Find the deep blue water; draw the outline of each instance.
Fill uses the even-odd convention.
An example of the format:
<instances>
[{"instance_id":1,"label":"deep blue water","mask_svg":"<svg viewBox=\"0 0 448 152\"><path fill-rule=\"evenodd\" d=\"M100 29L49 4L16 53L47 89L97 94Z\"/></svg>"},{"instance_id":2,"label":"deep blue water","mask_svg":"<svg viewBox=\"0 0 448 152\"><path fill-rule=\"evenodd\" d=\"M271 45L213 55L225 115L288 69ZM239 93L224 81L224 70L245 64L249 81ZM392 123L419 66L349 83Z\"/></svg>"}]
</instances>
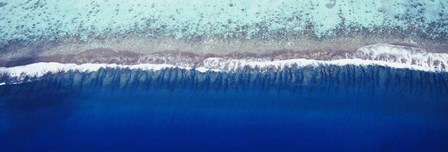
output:
<instances>
[{"instance_id":1,"label":"deep blue water","mask_svg":"<svg viewBox=\"0 0 448 152\"><path fill-rule=\"evenodd\" d=\"M18 85L0 86L0 151L244 151L448 151L448 74L401 70L379 67L330 66L313 68L274 70L266 72L244 69L237 73L216 73L210 72L203 74L188 70L172 69L155 72L121 69L106 69L91 73L70 72L66 73L49 74L38 80ZM3 75L2 80L10 79Z\"/></svg>"}]
</instances>

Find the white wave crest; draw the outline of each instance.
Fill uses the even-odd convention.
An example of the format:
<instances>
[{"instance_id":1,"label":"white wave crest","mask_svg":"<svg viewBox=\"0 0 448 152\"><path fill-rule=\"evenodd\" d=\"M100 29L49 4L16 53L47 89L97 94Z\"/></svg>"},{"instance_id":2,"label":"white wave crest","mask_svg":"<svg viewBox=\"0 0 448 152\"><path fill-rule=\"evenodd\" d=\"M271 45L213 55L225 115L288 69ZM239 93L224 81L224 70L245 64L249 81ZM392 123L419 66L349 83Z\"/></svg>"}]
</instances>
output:
<instances>
[{"instance_id":1,"label":"white wave crest","mask_svg":"<svg viewBox=\"0 0 448 152\"><path fill-rule=\"evenodd\" d=\"M360 48L355 52L351 53L347 53L345 59L329 60L301 59L275 60L272 61L264 59L239 59L217 58L208 58L203 61L203 65L206 69L227 70L235 70L246 66L263 68L268 67L280 68L295 65L301 67L308 66L331 65L336 65L340 66L349 65L363 66L372 65L376 65L402 69L409 69L433 72L448 72L448 54L440 53L430 53L418 48L394 45L386 44L377 44Z\"/></svg>"},{"instance_id":2,"label":"white wave crest","mask_svg":"<svg viewBox=\"0 0 448 152\"><path fill-rule=\"evenodd\" d=\"M409 69L432 72L448 72L447 66L448 64L448 54L440 53L433 53L425 52L424 50L416 48L384 44L378 44L361 48L351 54L346 54L347 59L327 60L303 59L273 60L261 59L243 59L221 58L206 58L197 67L163 64L148 64L128 65L106 64L95 64L89 63L77 65L78 64L67 64L51 62L47 63L45 62L13 67L0 67L0 74L6 74L12 77L17 77L19 82L24 76L40 77L47 73L52 73L68 71L72 70L76 71L85 72L97 71L101 68L124 68L146 70L160 70L166 68L194 69L200 72L213 71L234 71L246 67L256 68L257 67L261 69L266 68L281 68L294 66L301 67L310 66L312 67L324 65L334 65L341 66L348 65L363 66L374 65L402 69Z\"/></svg>"},{"instance_id":3,"label":"white wave crest","mask_svg":"<svg viewBox=\"0 0 448 152\"><path fill-rule=\"evenodd\" d=\"M369 60L384 61L390 63L399 63L407 65L415 65L421 69L426 69L425 71L448 71L448 54L442 53L431 53L427 52L422 49L413 47L409 47L396 45L384 44L375 44L377 45L372 45L360 48L354 56L356 58L361 58Z\"/></svg>"},{"instance_id":4,"label":"white wave crest","mask_svg":"<svg viewBox=\"0 0 448 152\"><path fill-rule=\"evenodd\" d=\"M52 62L38 62L40 63L35 63L27 65L12 67L0 67L0 74L6 74L10 77L15 78L15 83L19 83L23 82L26 76L33 77L40 77L48 73L66 72L71 71L88 72L92 72L97 71L102 68L127 68L131 69L152 70L161 70L161 69L177 67L177 66L165 64L148 64L128 65L106 64L95 64L89 63L77 65L78 64L68 64ZM187 67L182 67L185 69L190 69ZM0 84L5 85L4 82Z\"/></svg>"}]
</instances>

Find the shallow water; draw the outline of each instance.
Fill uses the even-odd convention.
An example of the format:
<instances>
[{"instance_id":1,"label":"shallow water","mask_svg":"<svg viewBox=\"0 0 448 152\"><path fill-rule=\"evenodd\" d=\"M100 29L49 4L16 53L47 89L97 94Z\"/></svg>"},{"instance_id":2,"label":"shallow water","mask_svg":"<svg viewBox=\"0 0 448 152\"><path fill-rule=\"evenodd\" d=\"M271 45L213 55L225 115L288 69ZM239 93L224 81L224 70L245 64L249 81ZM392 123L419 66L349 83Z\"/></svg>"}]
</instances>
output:
<instances>
[{"instance_id":1,"label":"shallow water","mask_svg":"<svg viewBox=\"0 0 448 152\"><path fill-rule=\"evenodd\" d=\"M144 71L124 69L103 69L96 72L86 73L72 72L49 74L28 83L0 86L0 151L25 151L49 149L56 151L209 151L446 151L448 138L448 73L436 73L372 66L365 67L349 66L324 66L312 68L292 68L262 72L247 69L232 73L222 73L216 72L200 73L193 70L169 69L158 71Z\"/></svg>"}]
</instances>

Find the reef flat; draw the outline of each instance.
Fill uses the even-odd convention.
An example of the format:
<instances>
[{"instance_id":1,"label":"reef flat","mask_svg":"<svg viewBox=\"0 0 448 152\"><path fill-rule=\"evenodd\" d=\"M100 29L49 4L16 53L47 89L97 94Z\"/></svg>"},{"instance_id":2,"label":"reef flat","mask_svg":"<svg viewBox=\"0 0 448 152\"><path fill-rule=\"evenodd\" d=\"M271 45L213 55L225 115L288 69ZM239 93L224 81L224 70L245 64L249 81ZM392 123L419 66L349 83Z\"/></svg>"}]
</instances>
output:
<instances>
[{"instance_id":1,"label":"reef flat","mask_svg":"<svg viewBox=\"0 0 448 152\"><path fill-rule=\"evenodd\" d=\"M92 0L73 1L43 0L30 0L28 1L13 1L3 2L1 6L0 31L0 65L9 66L32 61L63 61L72 56L95 56L96 60L73 59L68 61L75 63L99 62L106 63L111 61L100 59L112 55L126 58L138 55L155 56L162 54L169 56L173 54L196 54L200 56L258 55L283 54L271 58L284 59L286 55L290 58L297 57L291 54L305 54L310 52L336 54L340 51L353 52L365 46L384 43L416 47L432 53L446 53L448 46L448 19L447 2L442 0L420 1L397 0L393 1L371 1L367 2L338 0L304 1L287 0L273 1L269 0L257 1L199 1L190 2L178 0L166 1L150 1ZM110 50L115 52L96 52L92 55L92 50ZM129 64L128 59L120 62Z\"/></svg>"}]
</instances>

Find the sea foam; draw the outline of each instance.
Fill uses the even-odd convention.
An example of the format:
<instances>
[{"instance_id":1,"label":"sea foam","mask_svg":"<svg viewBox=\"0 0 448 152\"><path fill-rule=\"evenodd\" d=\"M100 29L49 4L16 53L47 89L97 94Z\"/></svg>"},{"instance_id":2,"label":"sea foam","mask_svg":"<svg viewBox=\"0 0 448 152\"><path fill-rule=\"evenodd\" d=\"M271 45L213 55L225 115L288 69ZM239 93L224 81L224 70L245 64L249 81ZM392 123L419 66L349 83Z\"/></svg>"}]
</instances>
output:
<instances>
[{"instance_id":1,"label":"sea foam","mask_svg":"<svg viewBox=\"0 0 448 152\"><path fill-rule=\"evenodd\" d=\"M363 47L354 52L346 53L345 58L341 59L325 60L307 59L303 58L299 59L277 60L272 61L260 59L240 59L218 58L208 58L203 61L203 65L206 69L210 69L230 71L238 69L246 66L262 68L270 67L279 68L295 65L300 67L309 66L332 65L336 65L340 66L349 65L364 66L371 65L384 66L393 68L406 69L434 72L448 72L448 54L442 53L431 53L418 48L386 44L376 44Z\"/></svg>"},{"instance_id":2,"label":"sea foam","mask_svg":"<svg viewBox=\"0 0 448 152\"><path fill-rule=\"evenodd\" d=\"M194 66L189 66L165 64L142 64L130 65L108 64L93 63L77 64L49 62L40 62L27 65L11 67L0 67L0 75L6 75L19 81L24 77L40 77L48 73L65 72L69 71L90 72L97 71L102 68L124 68L144 70L159 70L168 68L193 69L199 72L215 71L216 72L236 72L240 69L247 67L252 68L257 68L261 70L266 69L281 69L287 67L312 67L332 65L341 66L349 65L362 66L382 66L400 69L408 69L431 72L448 72L447 66L448 64L448 54L442 53L431 53L417 48L385 44L377 44L360 48L356 51L351 53L347 53L344 59L321 60L300 58L298 59L278 60L256 59L239 59L212 57L204 59L201 63Z\"/></svg>"}]
</instances>

